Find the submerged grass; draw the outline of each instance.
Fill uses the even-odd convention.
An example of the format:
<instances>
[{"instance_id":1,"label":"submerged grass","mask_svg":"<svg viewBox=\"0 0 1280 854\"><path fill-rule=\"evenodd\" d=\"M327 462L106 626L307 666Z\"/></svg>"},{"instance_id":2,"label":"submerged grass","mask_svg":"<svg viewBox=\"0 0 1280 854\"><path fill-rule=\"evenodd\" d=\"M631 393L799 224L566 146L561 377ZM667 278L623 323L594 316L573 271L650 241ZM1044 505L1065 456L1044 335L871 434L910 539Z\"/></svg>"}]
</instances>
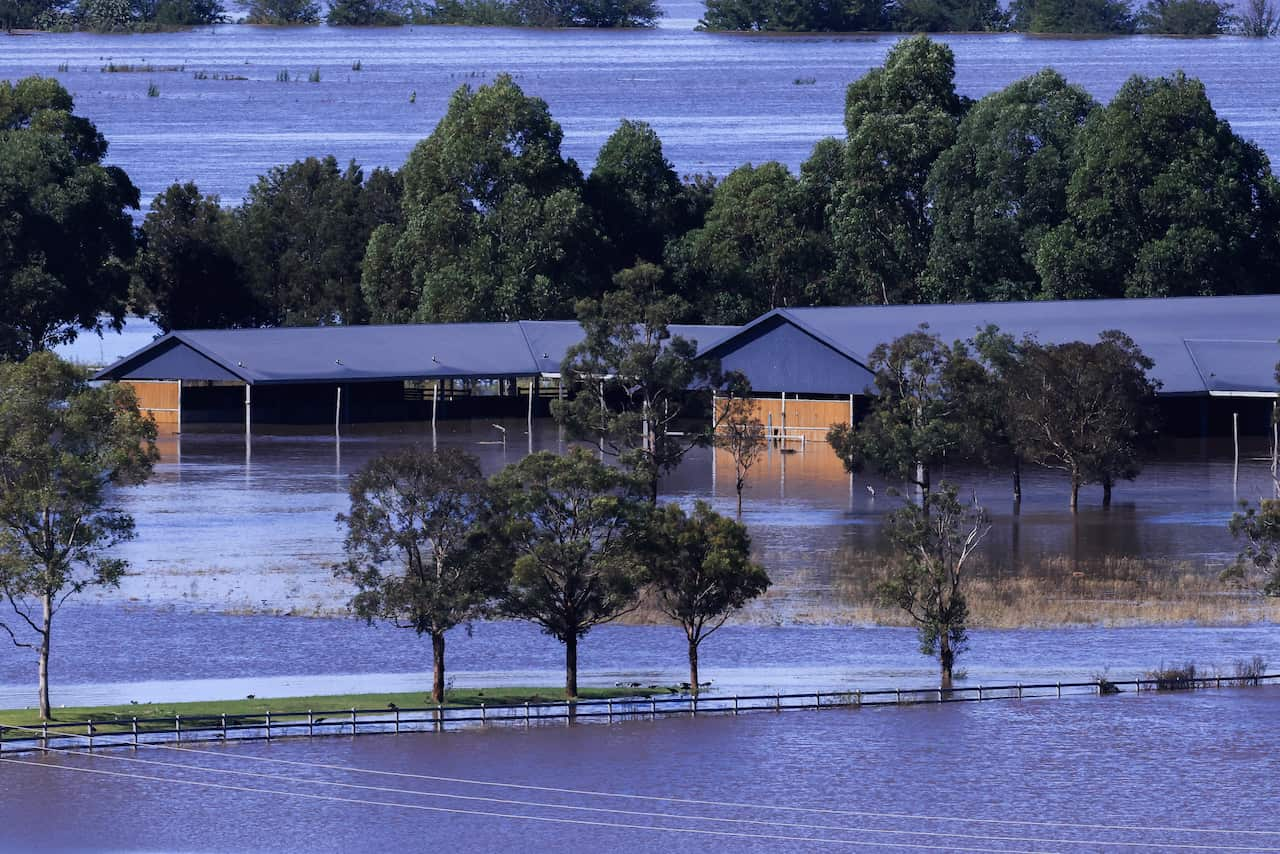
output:
<instances>
[{"instance_id":1,"label":"submerged grass","mask_svg":"<svg viewBox=\"0 0 1280 854\"><path fill-rule=\"evenodd\" d=\"M350 709L370 710L400 708L434 708L428 694L419 692L325 695L276 698L249 698L238 700L153 704L149 703L54 709L54 722L109 724L113 722L128 722L133 718L162 718L167 720L140 729L170 729L175 715L181 715L184 721L228 715L264 715L269 711L274 719L285 720L312 711L332 713ZM476 708L483 704L491 706L530 703L559 702L564 699L562 690L548 687L498 687L481 689L460 689L447 691L445 706L452 708ZM620 687L616 688L580 688L579 699L587 700L650 696L667 693L669 689ZM40 718L36 709L0 710L0 726L39 726ZM116 731L105 727L101 732Z\"/></svg>"}]
</instances>

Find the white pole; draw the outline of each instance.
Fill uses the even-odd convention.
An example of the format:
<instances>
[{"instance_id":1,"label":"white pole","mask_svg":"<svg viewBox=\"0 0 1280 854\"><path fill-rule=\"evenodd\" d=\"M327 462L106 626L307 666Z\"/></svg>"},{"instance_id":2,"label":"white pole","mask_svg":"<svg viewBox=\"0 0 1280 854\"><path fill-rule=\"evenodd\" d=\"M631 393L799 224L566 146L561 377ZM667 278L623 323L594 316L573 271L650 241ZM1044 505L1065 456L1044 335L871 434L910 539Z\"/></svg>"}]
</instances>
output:
<instances>
[{"instance_id":1,"label":"white pole","mask_svg":"<svg viewBox=\"0 0 1280 854\"><path fill-rule=\"evenodd\" d=\"M433 452L436 447L436 433L437 407L440 384L439 380L436 380L433 385L433 389L431 415L431 421L433 445Z\"/></svg>"},{"instance_id":2,"label":"white pole","mask_svg":"<svg viewBox=\"0 0 1280 854\"><path fill-rule=\"evenodd\" d=\"M1238 412L1233 412L1233 444L1234 452L1233 475L1233 489L1238 481L1239 449L1238 422Z\"/></svg>"},{"instance_id":3,"label":"white pole","mask_svg":"<svg viewBox=\"0 0 1280 854\"><path fill-rule=\"evenodd\" d=\"M342 403L342 389L341 385L336 385L336 392L335 415L335 437L340 436L340 422Z\"/></svg>"},{"instance_id":4,"label":"white pole","mask_svg":"<svg viewBox=\"0 0 1280 854\"><path fill-rule=\"evenodd\" d=\"M180 379L177 384L178 386L178 399L177 428L177 432L181 433L183 424L182 423L182 382Z\"/></svg>"},{"instance_id":5,"label":"white pole","mask_svg":"<svg viewBox=\"0 0 1280 854\"><path fill-rule=\"evenodd\" d=\"M781 392L781 423L782 439L784 446L787 438L786 398L786 392Z\"/></svg>"}]
</instances>

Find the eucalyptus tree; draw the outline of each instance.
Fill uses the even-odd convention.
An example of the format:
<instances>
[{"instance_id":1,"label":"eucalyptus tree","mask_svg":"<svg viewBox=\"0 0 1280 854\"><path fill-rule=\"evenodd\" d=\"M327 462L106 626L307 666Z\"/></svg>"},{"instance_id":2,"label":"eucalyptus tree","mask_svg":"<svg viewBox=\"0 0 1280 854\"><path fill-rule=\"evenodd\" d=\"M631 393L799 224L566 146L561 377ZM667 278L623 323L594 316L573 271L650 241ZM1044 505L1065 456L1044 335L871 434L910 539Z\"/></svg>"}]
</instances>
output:
<instances>
[{"instance_id":1,"label":"eucalyptus tree","mask_svg":"<svg viewBox=\"0 0 1280 854\"><path fill-rule=\"evenodd\" d=\"M492 549L484 527L491 511L490 491L475 458L460 451L441 454L417 446L378 455L351 478L349 512L336 518L346 526L345 561L335 569L338 575L352 582L358 591L351 603L352 611L366 620L382 619L431 637L433 666L432 701L441 704L445 698L445 632L479 616L505 587L506 571Z\"/></svg>"},{"instance_id":2,"label":"eucalyptus tree","mask_svg":"<svg viewBox=\"0 0 1280 854\"><path fill-rule=\"evenodd\" d=\"M606 293L600 301L582 300L578 306L584 339L567 351L560 370L575 392L566 400L553 402L552 412L574 438L590 440L633 472L647 488L651 502L656 504L660 477L676 467L691 448L712 444L716 426L716 415L697 426L692 421L708 405L712 391L727 384L717 360L698 357L696 342L670 333L670 325L686 308L676 297L657 298L625 288ZM728 380L740 388L746 382L736 375Z\"/></svg>"},{"instance_id":3,"label":"eucalyptus tree","mask_svg":"<svg viewBox=\"0 0 1280 854\"><path fill-rule=\"evenodd\" d=\"M826 438L851 474L872 465L885 477L914 485L927 515L933 468L948 460L959 461L979 454L989 432L990 409L982 404L990 378L962 341L949 347L924 327L875 348L867 361L874 374L874 391L868 416L856 425L833 424Z\"/></svg>"},{"instance_id":4,"label":"eucalyptus tree","mask_svg":"<svg viewBox=\"0 0 1280 854\"><path fill-rule=\"evenodd\" d=\"M122 385L90 386L81 370L44 351L21 362L0 362L0 588L13 616L0 618L0 627L16 646L37 652L39 712L43 720L51 719L49 668L54 619L67 600L94 586L117 586L129 564L111 552L113 547L134 537L134 519L118 505L119 488L144 482L157 459L155 422L140 413L132 389Z\"/></svg>"},{"instance_id":5,"label":"eucalyptus tree","mask_svg":"<svg viewBox=\"0 0 1280 854\"><path fill-rule=\"evenodd\" d=\"M506 549L513 571L499 607L505 615L535 623L546 633L565 646L565 695L572 700L578 693L578 643L593 627L613 620L637 607L637 596L647 576L639 551L649 507L635 480L628 473L605 465L583 448L574 448L563 456L539 451L500 471L491 481L498 506L490 528Z\"/></svg>"},{"instance_id":6,"label":"eucalyptus tree","mask_svg":"<svg viewBox=\"0 0 1280 854\"><path fill-rule=\"evenodd\" d=\"M651 126L644 122L624 119L601 148L585 187L585 198L600 219L602 233L608 242L615 270L629 267L640 261L661 262L665 244L683 225L685 205L682 186L673 166L664 154L660 138Z\"/></svg>"},{"instance_id":7,"label":"eucalyptus tree","mask_svg":"<svg viewBox=\"0 0 1280 854\"><path fill-rule=\"evenodd\" d=\"M902 609L917 626L921 652L937 658L940 666L942 690L952 689L955 658L966 649L969 614L965 591L969 563L991 526L985 510L977 503L965 504L959 500L956 487L944 481L923 506L907 504L891 513L883 523L896 557L887 577L878 587L881 600Z\"/></svg>"},{"instance_id":8,"label":"eucalyptus tree","mask_svg":"<svg viewBox=\"0 0 1280 854\"><path fill-rule=\"evenodd\" d=\"M733 613L767 590L771 582L765 569L751 561L751 540L745 525L717 514L704 501L697 501L688 515L677 504L669 504L656 511L649 522L646 537L646 558L657 606L665 615L680 625L686 635L691 693L696 696L700 689L698 663L701 643L722 626Z\"/></svg>"},{"instance_id":9,"label":"eucalyptus tree","mask_svg":"<svg viewBox=\"0 0 1280 854\"><path fill-rule=\"evenodd\" d=\"M1080 487L1091 482L1103 485L1103 505L1110 505L1114 483L1121 479L1132 480L1138 475L1156 437L1158 413L1155 396L1160 384L1147 375L1154 364L1128 336L1114 330L1102 332L1097 343L1075 342L1046 345L1025 338L1005 379L1009 384L1008 411L1018 452L1034 463L1065 472L1070 480L1070 508L1076 511Z\"/></svg>"},{"instance_id":10,"label":"eucalyptus tree","mask_svg":"<svg viewBox=\"0 0 1280 854\"><path fill-rule=\"evenodd\" d=\"M135 250L133 225L129 211L138 207L139 193L121 168L102 165L108 143L91 122L74 114L72 96L54 79L31 77L16 82L0 81L0 211L4 211L0 235L0 302L6 309L0 324L0 357L18 357L74 339L81 330L96 331L122 326L128 302L129 266Z\"/></svg>"},{"instance_id":11,"label":"eucalyptus tree","mask_svg":"<svg viewBox=\"0 0 1280 854\"><path fill-rule=\"evenodd\" d=\"M1057 298L1181 296L1271 291L1280 242L1280 186L1272 174L1267 156L1255 144L1238 136L1214 111L1201 82L1178 73L1167 78L1130 77L1109 104L1089 115L1076 141L1076 166L1067 189L1066 219L1041 239L1035 261L1047 296Z\"/></svg>"},{"instance_id":12,"label":"eucalyptus tree","mask_svg":"<svg viewBox=\"0 0 1280 854\"><path fill-rule=\"evenodd\" d=\"M760 419L755 401L738 389L730 389L725 396L717 399L716 428L713 441L714 446L729 454L734 463L737 512L740 519L742 513L743 493L750 471L760 459L766 449L766 430Z\"/></svg>"}]
</instances>

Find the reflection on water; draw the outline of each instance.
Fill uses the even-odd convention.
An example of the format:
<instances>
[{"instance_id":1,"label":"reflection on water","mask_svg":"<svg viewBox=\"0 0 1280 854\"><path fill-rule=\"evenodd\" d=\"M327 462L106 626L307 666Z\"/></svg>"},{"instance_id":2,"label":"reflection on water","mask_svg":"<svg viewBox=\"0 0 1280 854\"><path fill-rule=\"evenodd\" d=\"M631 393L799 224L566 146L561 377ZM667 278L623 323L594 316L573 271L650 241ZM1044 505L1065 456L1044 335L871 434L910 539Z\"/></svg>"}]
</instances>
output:
<instances>
[{"instance_id":1,"label":"reflection on water","mask_svg":"<svg viewBox=\"0 0 1280 854\"><path fill-rule=\"evenodd\" d=\"M332 435L258 435L246 456L242 434L190 433L163 441L164 458L150 482L128 492L124 505L136 517L138 538L120 549L134 570L119 590L96 593L100 598L220 609L331 613L342 608L351 591L334 579L329 567L340 556L341 532L334 515L347 509L347 478L374 455L396 445L430 441L429 427L407 425L397 431L370 431L334 440ZM1268 494L1272 486L1265 462L1246 461L1234 486L1230 461L1208 456L1151 464L1136 483L1117 486L1115 506L1102 509L1097 490L1085 490L1079 514L1068 513L1064 478L1050 471L1029 471L1024 476L1024 500L1015 514L1006 475L995 472L949 472L991 510L994 526L983 551L985 573L1067 573L1099 561L1132 559L1182 572L1215 574L1236 552L1225 523L1241 498ZM803 454L768 453L752 472L743 511L760 559L775 579L775 589L753 609L753 619L789 621L800 610L820 605L833 615L853 602L850 583L881 561L885 548L878 519L902 502L883 481L849 478L826 446L815 442ZM555 425L537 421L531 442L521 421L510 421L506 446L497 441L490 423L442 422L439 447L478 455L487 474L521 457L529 448L561 450ZM713 468L710 451L699 449L663 485L664 498L687 503L702 497L725 513L734 513L732 466L724 454Z\"/></svg>"},{"instance_id":2,"label":"reflection on water","mask_svg":"<svg viewBox=\"0 0 1280 854\"><path fill-rule=\"evenodd\" d=\"M6 798L0 799L0 846L13 850L346 851L457 849L478 852L593 850L691 852L814 852L876 846L889 850L959 850L1064 852L1242 848L1275 851L1273 757L1280 748L1280 689L1260 688L1164 695L984 703L632 722L615 725L327 739L217 748L211 754L111 751L94 756L59 756L3 765ZM145 775L153 779L99 776L93 771ZM474 785L465 780L519 784L521 788ZM242 789L183 786L179 779ZM139 764L131 759L177 763L177 767ZM374 769L398 776L352 772L341 768ZM606 797L599 793L644 795L645 799ZM192 766L264 776L194 770Z\"/></svg>"},{"instance_id":3,"label":"reflection on water","mask_svg":"<svg viewBox=\"0 0 1280 854\"><path fill-rule=\"evenodd\" d=\"M663 138L666 153L680 172L724 175L741 164L776 159L796 170L820 138L841 134L845 85L882 61L898 36L726 36L692 32L703 4L681 0L662 4L669 14L654 31L514 30L459 27L367 28L260 28L228 26L154 35L45 34L34 37L0 37L0 80L35 74L55 76L75 95L78 111L94 121L111 142L110 162L124 167L142 191L143 205L171 182L193 180L229 204L241 198L255 178L277 164L333 153L342 163L353 157L367 167L400 167L412 146L429 133L444 113L450 93L463 83L480 84L507 70L527 92L544 98L565 131L564 151L587 168L621 117L650 122ZM1280 92L1271 75L1280 58L1277 40L1226 37L1188 40L1172 38L1062 39L1009 35L941 36L955 51L958 89L976 98L1050 65L1106 101L1131 74L1164 75L1180 70L1203 79L1219 115L1273 156L1280 152ZM100 71L110 62L179 69L138 74ZM297 78L288 84L276 81L282 69ZM302 82L313 69L321 73L320 83ZM149 82L158 85L160 97L146 97ZM815 78L813 85L796 85L799 78Z\"/></svg>"}]
</instances>

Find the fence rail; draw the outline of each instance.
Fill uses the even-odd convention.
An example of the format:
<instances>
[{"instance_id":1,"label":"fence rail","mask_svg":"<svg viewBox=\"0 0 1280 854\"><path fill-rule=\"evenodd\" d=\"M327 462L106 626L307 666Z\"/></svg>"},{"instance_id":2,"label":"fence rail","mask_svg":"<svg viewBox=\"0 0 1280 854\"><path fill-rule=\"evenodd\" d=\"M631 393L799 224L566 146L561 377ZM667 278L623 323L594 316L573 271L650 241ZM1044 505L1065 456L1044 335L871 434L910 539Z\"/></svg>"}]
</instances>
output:
<instances>
[{"instance_id":1,"label":"fence rail","mask_svg":"<svg viewBox=\"0 0 1280 854\"><path fill-rule=\"evenodd\" d=\"M295 712L115 718L101 721L47 722L32 726L0 725L0 753L30 752L72 743L79 747L126 747L144 744L225 741L267 741L285 737L440 732L497 725L526 727L681 717L905 705L1032 699L1254 686L1280 681L1280 673L1251 676L1222 676L1164 679L1105 680L956 687L948 690L934 687L762 694L728 697L679 695L459 707L440 706Z\"/></svg>"}]
</instances>

